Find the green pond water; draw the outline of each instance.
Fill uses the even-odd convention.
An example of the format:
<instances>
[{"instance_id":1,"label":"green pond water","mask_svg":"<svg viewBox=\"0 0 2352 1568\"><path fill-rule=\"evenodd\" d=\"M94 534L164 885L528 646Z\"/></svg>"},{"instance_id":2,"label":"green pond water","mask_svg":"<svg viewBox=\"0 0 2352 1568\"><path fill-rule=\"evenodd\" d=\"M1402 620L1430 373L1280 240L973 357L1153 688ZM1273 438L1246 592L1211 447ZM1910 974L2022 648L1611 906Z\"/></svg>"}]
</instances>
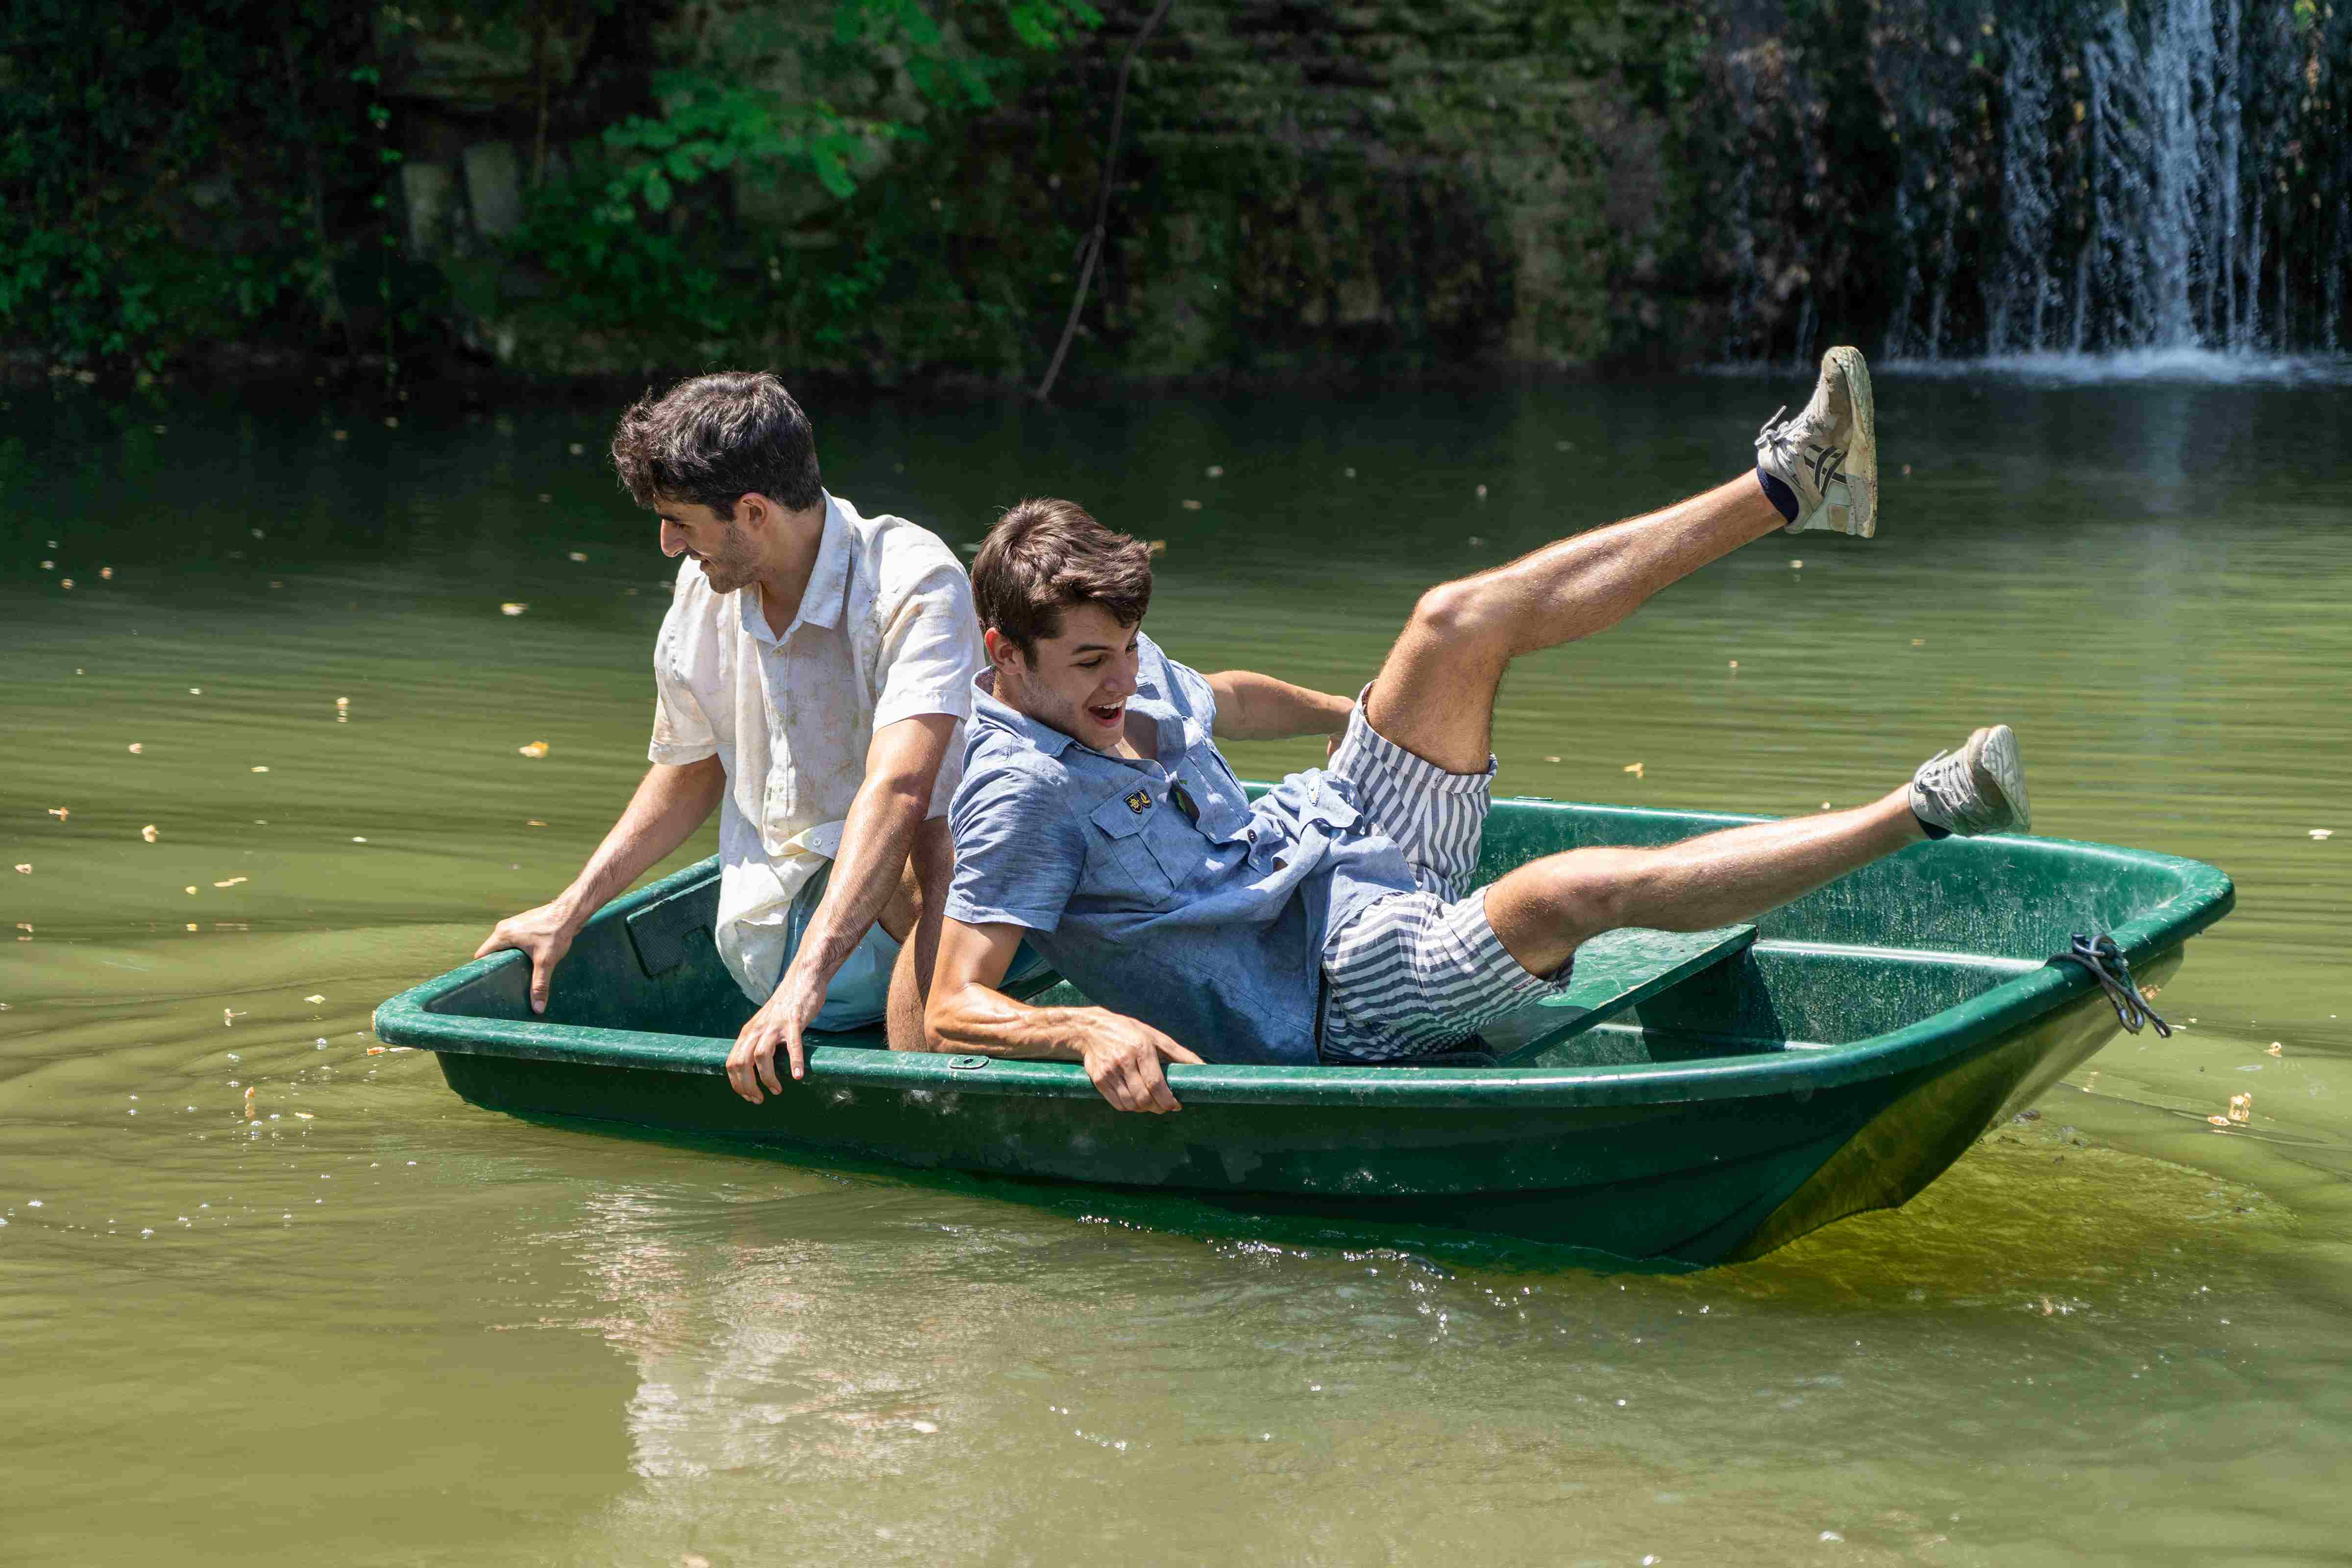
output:
<instances>
[{"instance_id":1,"label":"green pond water","mask_svg":"<svg viewBox=\"0 0 2352 1568\"><path fill-rule=\"evenodd\" d=\"M2031 766L2038 828L2210 859L2237 878L2241 901L2158 1000L2181 1033L2122 1038L1904 1210L1842 1223L1756 1263L1683 1276L1600 1270L1554 1257L1419 1254L1166 1212L522 1123L457 1100L428 1053L369 1054L375 1003L466 958L496 918L553 894L607 826L641 770L667 564L600 458L611 410L402 407L396 429L360 405L110 407L18 392L0 420L0 1560L89 1563L1417 1563L1448 1551L1489 1563L2340 1563L2352 1547L2352 759L2345 708L2352 650L2352 400L2342 383L2074 384L1886 375L1879 386L1887 493L1878 540L1774 537L1675 587L1620 629L1516 670L1497 722L1502 793L1787 814L1872 797L1979 722L2012 722ZM1023 494L1066 493L1168 548L1149 627L1179 657L1353 690L1422 586L1740 472L1757 423L1809 383L1789 376L927 410L886 403L814 409L830 487L967 542ZM1320 760L1318 746L1245 745L1234 760L1260 777ZM2251 1091L2248 1128L2206 1122Z\"/></svg>"}]
</instances>

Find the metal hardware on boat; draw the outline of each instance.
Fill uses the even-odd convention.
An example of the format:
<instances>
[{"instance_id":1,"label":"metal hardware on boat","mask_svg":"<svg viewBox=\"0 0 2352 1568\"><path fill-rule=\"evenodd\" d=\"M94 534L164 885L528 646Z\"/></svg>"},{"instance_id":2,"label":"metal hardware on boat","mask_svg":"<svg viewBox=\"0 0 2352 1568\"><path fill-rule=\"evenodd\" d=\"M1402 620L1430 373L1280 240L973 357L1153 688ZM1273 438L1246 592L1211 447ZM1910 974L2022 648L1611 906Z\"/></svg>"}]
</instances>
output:
<instances>
[{"instance_id":1,"label":"metal hardware on boat","mask_svg":"<svg viewBox=\"0 0 2352 1568\"><path fill-rule=\"evenodd\" d=\"M991 1058L975 1055L959 1055L949 1058L947 1065L952 1070L975 1070L987 1067Z\"/></svg>"},{"instance_id":2,"label":"metal hardware on boat","mask_svg":"<svg viewBox=\"0 0 2352 1568\"><path fill-rule=\"evenodd\" d=\"M2101 933L2095 938L2075 932L2067 952L2054 954L2050 962L2074 963L2088 972L2114 1005L2123 1028L2137 1035L2146 1025L2153 1024L2160 1037L2170 1037L2172 1027L2151 1008L2131 975L2128 962L2110 934Z\"/></svg>"}]
</instances>

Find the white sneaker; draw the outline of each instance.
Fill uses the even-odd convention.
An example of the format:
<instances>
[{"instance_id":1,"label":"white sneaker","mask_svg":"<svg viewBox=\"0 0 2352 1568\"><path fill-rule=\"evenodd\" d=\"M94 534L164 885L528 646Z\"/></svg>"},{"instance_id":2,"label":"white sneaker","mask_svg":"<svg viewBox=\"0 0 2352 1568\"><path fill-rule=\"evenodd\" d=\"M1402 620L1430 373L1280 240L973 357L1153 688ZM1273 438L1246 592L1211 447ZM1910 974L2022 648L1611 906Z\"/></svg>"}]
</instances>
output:
<instances>
[{"instance_id":1,"label":"white sneaker","mask_svg":"<svg viewBox=\"0 0 2352 1568\"><path fill-rule=\"evenodd\" d=\"M1825 353L1813 398L1795 418L1780 422L1785 406L1765 424L1756 440L1759 469L1789 487L1798 499L1799 515L1786 531L1829 530L1867 539L1874 534L1878 493L1874 411L1867 367L1858 349L1841 346Z\"/></svg>"},{"instance_id":2,"label":"white sneaker","mask_svg":"<svg viewBox=\"0 0 2352 1568\"><path fill-rule=\"evenodd\" d=\"M1916 770L1910 791L1911 810L1923 821L1961 837L2011 830L2024 832L2031 828L2030 806L2014 731L2006 724L1976 730L1958 753L1939 752Z\"/></svg>"}]
</instances>

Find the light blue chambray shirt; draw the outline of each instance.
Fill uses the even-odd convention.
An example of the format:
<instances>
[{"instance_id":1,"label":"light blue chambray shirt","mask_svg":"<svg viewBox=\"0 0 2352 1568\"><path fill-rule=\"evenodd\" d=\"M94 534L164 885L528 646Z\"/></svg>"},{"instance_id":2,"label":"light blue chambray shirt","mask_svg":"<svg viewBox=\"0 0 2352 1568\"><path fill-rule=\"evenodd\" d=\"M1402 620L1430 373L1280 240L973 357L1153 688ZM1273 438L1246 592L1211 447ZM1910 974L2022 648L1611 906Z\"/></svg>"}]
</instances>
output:
<instances>
[{"instance_id":1,"label":"light blue chambray shirt","mask_svg":"<svg viewBox=\"0 0 2352 1568\"><path fill-rule=\"evenodd\" d=\"M1139 634L1139 687L1129 707L1156 725L1158 761L1128 761L1099 752L997 700L990 670L978 675L961 780L950 810L957 868L944 913L968 925L1011 924L1027 929L1031 944L1095 1002L1150 1023L1213 1062L1314 1064L1324 935L1373 900L1416 885L1400 849L1360 819L1352 784L1315 769L1294 774L1253 804L1212 740L1216 700L1205 679ZM1174 799L1171 782L1180 783L1198 809L1197 826Z\"/></svg>"}]
</instances>

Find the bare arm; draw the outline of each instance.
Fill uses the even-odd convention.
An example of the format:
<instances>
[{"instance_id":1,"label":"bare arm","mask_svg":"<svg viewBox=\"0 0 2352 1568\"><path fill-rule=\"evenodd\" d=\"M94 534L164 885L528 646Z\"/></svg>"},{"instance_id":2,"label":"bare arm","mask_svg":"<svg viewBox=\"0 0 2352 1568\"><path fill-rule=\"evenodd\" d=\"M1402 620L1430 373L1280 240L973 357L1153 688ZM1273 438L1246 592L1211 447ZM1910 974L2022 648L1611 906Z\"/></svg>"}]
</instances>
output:
<instances>
[{"instance_id":1,"label":"bare arm","mask_svg":"<svg viewBox=\"0 0 2352 1568\"><path fill-rule=\"evenodd\" d=\"M652 764L624 813L565 891L548 903L501 921L478 950L476 958L507 948L520 949L531 958L530 1004L534 1014L545 1011L551 974L579 931L597 910L649 868L679 847L706 820L721 797L726 783L723 764L714 756L687 764Z\"/></svg>"},{"instance_id":2,"label":"bare arm","mask_svg":"<svg viewBox=\"0 0 2352 1568\"><path fill-rule=\"evenodd\" d=\"M1308 735L1336 735L1344 731L1355 703L1349 699L1318 692L1252 671L1232 670L1205 676L1218 703L1214 729L1220 738L1243 741L1278 740Z\"/></svg>"},{"instance_id":3,"label":"bare arm","mask_svg":"<svg viewBox=\"0 0 2352 1568\"><path fill-rule=\"evenodd\" d=\"M728 1077L739 1094L754 1104L782 1088L774 1065L778 1046L783 1047L792 1078L802 1079L805 1070L804 1030L823 1008L830 982L876 922L901 879L929 807L937 773L959 722L952 715L933 713L901 719L877 731L867 752L865 777L853 801L824 894L774 993L744 1026L727 1061Z\"/></svg>"},{"instance_id":4,"label":"bare arm","mask_svg":"<svg viewBox=\"0 0 2352 1568\"><path fill-rule=\"evenodd\" d=\"M994 1057L1082 1062L1097 1089L1116 1110L1168 1112L1181 1109L1165 1082L1162 1062L1199 1063L1202 1059L1164 1034L1138 1020L1098 1007L1034 1007L1004 995L994 988L1001 984L1024 935L1023 927L1008 924L971 926L950 918L943 922L938 963L927 1012L929 1027L951 1047Z\"/></svg>"}]
</instances>

